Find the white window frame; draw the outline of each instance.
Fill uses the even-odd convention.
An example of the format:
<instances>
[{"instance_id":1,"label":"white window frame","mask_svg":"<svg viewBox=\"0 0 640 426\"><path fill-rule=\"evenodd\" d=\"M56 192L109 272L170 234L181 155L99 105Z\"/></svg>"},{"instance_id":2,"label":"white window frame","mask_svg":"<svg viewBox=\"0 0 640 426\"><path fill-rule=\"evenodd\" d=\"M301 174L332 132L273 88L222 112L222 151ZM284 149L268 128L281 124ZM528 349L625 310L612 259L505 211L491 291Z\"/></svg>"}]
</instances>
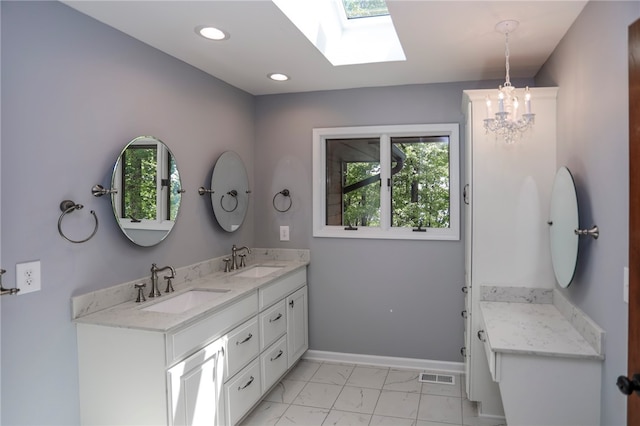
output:
<instances>
[{"instance_id":1,"label":"white window frame","mask_svg":"<svg viewBox=\"0 0 640 426\"><path fill-rule=\"evenodd\" d=\"M319 128L313 129L313 147L312 151L313 161L313 237L348 238L389 239L425 240L460 240L460 156L459 123L443 123L441 124L428 124ZM386 185L381 185L380 214L381 227L358 227L357 231L345 230L343 226L326 226L326 139L380 137L381 182L386 182L390 177L390 142L391 138L400 136L449 136L449 160L450 228L424 228L427 232L415 232L410 228L390 227L390 188Z\"/></svg>"}]
</instances>

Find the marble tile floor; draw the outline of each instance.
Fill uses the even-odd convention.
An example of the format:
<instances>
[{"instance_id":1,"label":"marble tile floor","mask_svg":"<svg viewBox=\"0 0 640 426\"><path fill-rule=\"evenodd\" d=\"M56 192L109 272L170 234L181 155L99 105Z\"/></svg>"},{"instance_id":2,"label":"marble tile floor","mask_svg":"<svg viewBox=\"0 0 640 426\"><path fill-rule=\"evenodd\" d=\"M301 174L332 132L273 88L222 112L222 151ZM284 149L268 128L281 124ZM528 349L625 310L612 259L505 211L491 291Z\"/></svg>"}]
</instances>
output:
<instances>
[{"instance_id":1,"label":"marble tile floor","mask_svg":"<svg viewBox=\"0 0 640 426\"><path fill-rule=\"evenodd\" d=\"M493 426L504 425L504 420L478 417L475 404L465 398L464 384L461 375L455 375L455 385L420 383L418 377L421 371L314 361L302 359L242 422L239 426L301 426L328 425L345 426L349 425L380 426Z\"/></svg>"}]
</instances>

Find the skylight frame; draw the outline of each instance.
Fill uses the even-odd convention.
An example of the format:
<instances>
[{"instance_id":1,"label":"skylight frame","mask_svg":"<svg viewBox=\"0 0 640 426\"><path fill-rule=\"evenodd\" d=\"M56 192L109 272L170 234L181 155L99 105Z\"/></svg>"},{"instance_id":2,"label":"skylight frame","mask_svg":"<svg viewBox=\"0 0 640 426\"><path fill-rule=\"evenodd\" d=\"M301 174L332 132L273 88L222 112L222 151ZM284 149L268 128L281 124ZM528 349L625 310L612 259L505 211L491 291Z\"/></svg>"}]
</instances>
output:
<instances>
[{"instance_id":1,"label":"skylight frame","mask_svg":"<svg viewBox=\"0 0 640 426\"><path fill-rule=\"evenodd\" d=\"M406 57L401 45L390 15L375 16L364 19L347 19L342 0L305 2L298 0L271 0L285 15L316 47L332 65L337 66L400 61L405 61Z\"/></svg>"},{"instance_id":2,"label":"skylight frame","mask_svg":"<svg viewBox=\"0 0 640 426\"><path fill-rule=\"evenodd\" d=\"M385 13L377 13L369 14L355 15L351 16L347 9L348 9L347 2L352 2L355 0L338 0L342 6L342 10L346 19L349 20L357 19L372 18L383 16L389 16L390 14L387 7L386 0L381 0L384 4ZM372 4L371 0L369 0L365 3Z\"/></svg>"}]
</instances>

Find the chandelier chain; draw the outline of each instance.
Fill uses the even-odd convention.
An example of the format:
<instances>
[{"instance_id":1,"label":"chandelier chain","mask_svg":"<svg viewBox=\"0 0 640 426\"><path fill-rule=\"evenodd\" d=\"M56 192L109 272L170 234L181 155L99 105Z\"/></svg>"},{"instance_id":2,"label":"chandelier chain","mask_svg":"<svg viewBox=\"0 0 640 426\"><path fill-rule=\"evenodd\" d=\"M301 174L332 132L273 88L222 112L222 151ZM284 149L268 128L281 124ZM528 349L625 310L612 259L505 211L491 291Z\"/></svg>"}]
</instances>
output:
<instances>
[{"instance_id":1,"label":"chandelier chain","mask_svg":"<svg viewBox=\"0 0 640 426\"><path fill-rule=\"evenodd\" d=\"M505 61L506 75L505 82L504 86L511 86L510 80L510 76L509 71L510 71L509 58L510 54L509 47L509 32L505 32Z\"/></svg>"}]
</instances>

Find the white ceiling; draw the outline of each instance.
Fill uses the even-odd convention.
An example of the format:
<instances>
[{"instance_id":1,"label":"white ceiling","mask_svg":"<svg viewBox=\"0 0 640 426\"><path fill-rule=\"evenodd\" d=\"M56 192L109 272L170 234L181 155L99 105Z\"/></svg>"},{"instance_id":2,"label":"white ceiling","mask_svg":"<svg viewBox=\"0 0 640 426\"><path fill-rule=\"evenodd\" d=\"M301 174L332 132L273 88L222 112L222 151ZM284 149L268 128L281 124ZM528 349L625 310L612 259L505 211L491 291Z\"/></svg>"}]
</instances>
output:
<instances>
[{"instance_id":1,"label":"white ceiling","mask_svg":"<svg viewBox=\"0 0 640 426\"><path fill-rule=\"evenodd\" d=\"M270 0L131 1L68 0L63 3L249 93L256 95L365 87L498 79L505 78L504 36L493 28L502 20L512 19L520 22L518 29L509 36L511 78L530 78L536 74L582 10L587 1L475 1L387 0L388 8L406 56L407 61L334 67L285 16ZM216 42L203 39L195 33L195 26L214 25L230 33L230 39L224 42ZM291 80L285 83L271 81L266 76L274 71L289 74Z\"/></svg>"}]
</instances>

